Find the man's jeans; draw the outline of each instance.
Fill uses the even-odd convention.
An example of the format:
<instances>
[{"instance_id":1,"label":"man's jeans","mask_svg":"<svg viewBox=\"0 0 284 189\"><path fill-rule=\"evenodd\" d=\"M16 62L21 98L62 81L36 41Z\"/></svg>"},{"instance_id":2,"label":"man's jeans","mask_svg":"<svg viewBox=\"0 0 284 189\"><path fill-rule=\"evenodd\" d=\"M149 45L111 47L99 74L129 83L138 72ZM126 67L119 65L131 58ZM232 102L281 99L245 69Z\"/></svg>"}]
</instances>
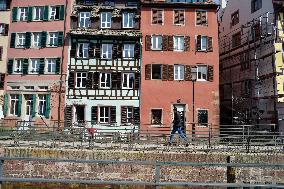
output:
<instances>
[{"instance_id":1,"label":"man's jeans","mask_svg":"<svg viewBox=\"0 0 284 189\"><path fill-rule=\"evenodd\" d=\"M169 143L172 144L174 134L175 134L177 130L178 132L181 138L182 137L188 144L189 142L189 141L182 129L182 127L173 127L172 131L171 132L170 139Z\"/></svg>"}]
</instances>

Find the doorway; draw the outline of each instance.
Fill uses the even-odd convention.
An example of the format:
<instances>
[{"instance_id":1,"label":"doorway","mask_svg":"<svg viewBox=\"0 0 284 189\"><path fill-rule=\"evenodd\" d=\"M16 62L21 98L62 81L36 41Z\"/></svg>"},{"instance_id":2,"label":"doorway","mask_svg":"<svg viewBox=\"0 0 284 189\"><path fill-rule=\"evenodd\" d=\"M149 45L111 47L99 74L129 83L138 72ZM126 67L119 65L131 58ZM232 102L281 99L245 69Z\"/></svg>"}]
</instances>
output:
<instances>
[{"instance_id":1,"label":"doorway","mask_svg":"<svg viewBox=\"0 0 284 189\"><path fill-rule=\"evenodd\" d=\"M181 118L184 131L186 127L185 126L186 119L185 112L185 104L174 104L173 107L174 105L177 109L177 110L181 116Z\"/></svg>"}]
</instances>

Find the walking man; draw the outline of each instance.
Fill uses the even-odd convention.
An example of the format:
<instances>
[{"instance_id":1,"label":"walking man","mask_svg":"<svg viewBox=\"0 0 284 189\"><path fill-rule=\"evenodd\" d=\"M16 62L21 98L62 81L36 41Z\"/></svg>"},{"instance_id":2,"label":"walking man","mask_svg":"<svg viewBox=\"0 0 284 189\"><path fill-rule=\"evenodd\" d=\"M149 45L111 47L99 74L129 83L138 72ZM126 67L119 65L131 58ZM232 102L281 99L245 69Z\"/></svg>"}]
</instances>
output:
<instances>
[{"instance_id":1,"label":"walking man","mask_svg":"<svg viewBox=\"0 0 284 189\"><path fill-rule=\"evenodd\" d=\"M172 145L173 138L174 134L178 131L179 134L181 138L183 138L186 142L186 146L190 145L189 144L189 141L182 128L183 127L180 113L178 112L176 107L174 107L173 112L174 110L174 115L173 126L170 136L170 141L169 139L168 145Z\"/></svg>"}]
</instances>

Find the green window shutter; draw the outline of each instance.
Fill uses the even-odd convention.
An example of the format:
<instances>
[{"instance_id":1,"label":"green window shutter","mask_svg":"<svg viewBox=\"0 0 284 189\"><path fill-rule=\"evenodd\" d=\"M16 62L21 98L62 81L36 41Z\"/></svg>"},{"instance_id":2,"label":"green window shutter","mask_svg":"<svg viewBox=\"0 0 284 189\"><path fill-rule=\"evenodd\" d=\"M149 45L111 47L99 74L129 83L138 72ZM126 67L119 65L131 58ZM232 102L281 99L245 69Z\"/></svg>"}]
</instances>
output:
<instances>
[{"instance_id":1,"label":"green window shutter","mask_svg":"<svg viewBox=\"0 0 284 189\"><path fill-rule=\"evenodd\" d=\"M36 111L37 101L36 103L37 97L35 93L33 96L33 102L32 100L33 105L32 110L32 117L35 117L36 115Z\"/></svg>"},{"instance_id":2,"label":"green window shutter","mask_svg":"<svg viewBox=\"0 0 284 189\"><path fill-rule=\"evenodd\" d=\"M64 20L65 12L64 5L61 5L60 8L60 13L59 18L60 20Z\"/></svg>"},{"instance_id":3,"label":"green window shutter","mask_svg":"<svg viewBox=\"0 0 284 189\"><path fill-rule=\"evenodd\" d=\"M28 59L24 59L23 62L22 66L23 72L24 75L28 74L29 60Z\"/></svg>"},{"instance_id":4,"label":"green window shutter","mask_svg":"<svg viewBox=\"0 0 284 189\"><path fill-rule=\"evenodd\" d=\"M41 47L44 47L42 48L46 47L47 37L47 32L43 31L41 34Z\"/></svg>"},{"instance_id":5,"label":"green window shutter","mask_svg":"<svg viewBox=\"0 0 284 189\"><path fill-rule=\"evenodd\" d=\"M14 7L12 10L12 22L17 22L17 19L18 7Z\"/></svg>"},{"instance_id":6,"label":"green window shutter","mask_svg":"<svg viewBox=\"0 0 284 189\"><path fill-rule=\"evenodd\" d=\"M49 6L45 6L44 8L44 12L43 19L44 21L48 21L49 17L48 19L49 15Z\"/></svg>"},{"instance_id":7,"label":"green window shutter","mask_svg":"<svg viewBox=\"0 0 284 189\"><path fill-rule=\"evenodd\" d=\"M4 109L3 110L4 116L7 116L8 112L8 94L5 94L4 97Z\"/></svg>"},{"instance_id":8,"label":"green window shutter","mask_svg":"<svg viewBox=\"0 0 284 189\"><path fill-rule=\"evenodd\" d=\"M58 32L58 42L57 46L63 46L64 38L63 36L63 32Z\"/></svg>"},{"instance_id":9,"label":"green window shutter","mask_svg":"<svg viewBox=\"0 0 284 189\"><path fill-rule=\"evenodd\" d=\"M11 39L10 44L10 48L15 48L16 44L15 45L16 39L16 33L11 33Z\"/></svg>"},{"instance_id":10,"label":"green window shutter","mask_svg":"<svg viewBox=\"0 0 284 189\"><path fill-rule=\"evenodd\" d=\"M33 19L33 7L28 7L28 18L27 19L28 21L32 21Z\"/></svg>"},{"instance_id":11,"label":"green window shutter","mask_svg":"<svg viewBox=\"0 0 284 189\"><path fill-rule=\"evenodd\" d=\"M49 94L47 95L46 96L46 105L45 118L49 118L50 114L50 94Z\"/></svg>"},{"instance_id":12,"label":"green window shutter","mask_svg":"<svg viewBox=\"0 0 284 189\"><path fill-rule=\"evenodd\" d=\"M43 58L40 59L39 70L39 74L44 74L45 63L45 59Z\"/></svg>"},{"instance_id":13,"label":"green window shutter","mask_svg":"<svg viewBox=\"0 0 284 189\"><path fill-rule=\"evenodd\" d=\"M19 94L19 98L18 109L18 117L21 117L21 113L22 103L22 96L23 95Z\"/></svg>"},{"instance_id":14,"label":"green window shutter","mask_svg":"<svg viewBox=\"0 0 284 189\"><path fill-rule=\"evenodd\" d=\"M61 60L62 59L58 58L56 60L56 74L60 74L60 70Z\"/></svg>"},{"instance_id":15,"label":"green window shutter","mask_svg":"<svg viewBox=\"0 0 284 189\"><path fill-rule=\"evenodd\" d=\"M26 32L25 44L25 48L30 48L31 44L31 32Z\"/></svg>"},{"instance_id":16,"label":"green window shutter","mask_svg":"<svg viewBox=\"0 0 284 189\"><path fill-rule=\"evenodd\" d=\"M8 74L12 74L13 72L13 64L14 60L13 59L9 59L7 65L7 70Z\"/></svg>"}]
</instances>

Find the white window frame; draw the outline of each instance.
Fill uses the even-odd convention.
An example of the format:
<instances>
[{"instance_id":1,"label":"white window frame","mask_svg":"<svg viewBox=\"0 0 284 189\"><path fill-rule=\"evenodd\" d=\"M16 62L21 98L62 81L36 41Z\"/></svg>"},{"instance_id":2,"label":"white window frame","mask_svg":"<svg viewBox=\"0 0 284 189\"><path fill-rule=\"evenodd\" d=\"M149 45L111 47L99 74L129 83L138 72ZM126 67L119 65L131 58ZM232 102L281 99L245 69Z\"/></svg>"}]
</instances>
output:
<instances>
[{"instance_id":1,"label":"white window frame","mask_svg":"<svg viewBox=\"0 0 284 189\"><path fill-rule=\"evenodd\" d=\"M185 47L184 45L185 37L186 36L178 35L176 36L174 36L174 49L173 47L174 51L184 51ZM181 39L183 39L182 41L181 43Z\"/></svg>"},{"instance_id":2,"label":"white window frame","mask_svg":"<svg viewBox=\"0 0 284 189\"><path fill-rule=\"evenodd\" d=\"M110 12L102 12L100 16L102 17L100 18L101 24L101 28L111 28L112 23L111 25L112 19L112 13ZM103 15L105 15L106 20L104 22L103 19Z\"/></svg>"},{"instance_id":3,"label":"white window frame","mask_svg":"<svg viewBox=\"0 0 284 189\"><path fill-rule=\"evenodd\" d=\"M122 89L132 89L134 88L135 74L133 73L122 73ZM132 87L131 86L131 82L130 80L131 76L130 78L131 74L133 76ZM126 86L123 85L126 83ZM126 78L125 80L125 76L126 74Z\"/></svg>"},{"instance_id":4,"label":"white window frame","mask_svg":"<svg viewBox=\"0 0 284 189\"><path fill-rule=\"evenodd\" d=\"M103 72L101 73L100 74L100 88L103 89L110 89L111 87L111 81L112 83L111 78L111 73L107 73ZM107 86L108 81L109 79L109 86ZM103 75L105 75L104 80L101 79L103 79Z\"/></svg>"},{"instance_id":5,"label":"white window frame","mask_svg":"<svg viewBox=\"0 0 284 189\"><path fill-rule=\"evenodd\" d=\"M23 59L15 59L14 62L13 69L13 73L17 74L21 74L22 72ZM19 63L19 68L18 66L17 62L18 64L18 60L20 64Z\"/></svg>"},{"instance_id":6,"label":"white window frame","mask_svg":"<svg viewBox=\"0 0 284 189\"><path fill-rule=\"evenodd\" d=\"M101 54L101 58L104 59L112 59L112 52L113 44L102 44ZM105 50L107 51L104 51Z\"/></svg>"},{"instance_id":7,"label":"white window frame","mask_svg":"<svg viewBox=\"0 0 284 189\"><path fill-rule=\"evenodd\" d=\"M46 95L41 94L39 95L38 96L38 115L45 116L46 110L46 102L47 98L46 100Z\"/></svg>"},{"instance_id":8,"label":"white window frame","mask_svg":"<svg viewBox=\"0 0 284 189\"><path fill-rule=\"evenodd\" d=\"M18 20L21 21L27 21L28 17L28 8L26 7L19 7L18 10Z\"/></svg>"},{"instance_id":9,"label":"white window frame","mask_svg":"<svg viewBox=\"0 0 284 189\"><path fill-rule=\"evenodd\" d=\"M89 28L90 26L90 21L91 13L89 12L80 12L79 25L80 28ZM81 21L83 21L83 25L81 25ZM88 24L87 22L88 20Z\"/></svg>"},{"instance_id":10,"label":"white window frame","mask_svg":"<svg viewBox=\"0 0 284 189\"><path fill-rule=\"evenodd\" d=\"M208 66L206 65L198 65L197 68L197 81L207 81L208 77ZM205 68L206 66L206 74L205 79L203 76L201 70L201 68ZM198 74L201 73L200 75Z\"/></svg>"},{"instance_id":11,"label":"white window frame","mask_svg":"<svg viewBox=\"0 0 284 189\"><path fill-rule=\"evenodd\" d=\"M61 19L59 18L59 14L60 10L58 10L58 12L56 12L57 9L61 9L60 8L59 6L50 6L49 9L49 19L52 20L57 20ZM58 13L58 15L56 14ZM57 16L58 18L56 18Z\"/></svg>"},{"instance_id":12,"label":"white window frame","mask_svg":"<svg viewBox=\"0 0 284 189\"><path fill-rule=\"evenodd\" d=\"M134 18L135 14L133 13L132 13L127 12L123 13L123 28L133 28L134 26ZM131 16L132 14L132 18ZM125 22L126 20L126 24Z\"/></svg>"},{"instance_id":13,"label":"white window frame","mask_svg":"<svg viewBox=\"0 0 284 189\"><path fill-rule=\"evenodd\" d=\"M184 65L181 65L178 64L174 65L174 80L184 80L184 76L185 70ZM177 71L177 75L176 73Z\"/></svg>"},{"instance_id":14,"label":"white window frame","mask_svg":"<svg viewBox=\"0 0 284 189\"><path fill-rule=\"evenodd\" d=\"M151 49L154 50L162 50L163 43L163 39L162 35L152 35L151 40L152 46L151 44ZM159 49L158 43L159 45L158 41L159 43L159 38L161 38L161 46ZM154 39L156 43L156 44L155 48L154 46Z\"/></svg>"},{"instance_id":15,"label":"white window frame","mask_svg":"<svg viewBox=\"0 0 284 189\"><path fill-rule=\"evenodd\" d=\"M39 73L39 69L40 59L35 58L31 58L30 60L29 58L29 73L32 74L37 74Z\"/></svg>"},{"instance_id":16,"label":"white window frame","mask_svg":"<svg viewBox=\"0 0 284 189\"><path fill-rule=\"evenodd\" d=\"M51 74L55 73L56 71L56 59L54 58L47 58L46 61L46 71L44 72ZM49 70L49 66L51 66L51 70Z\"/></svg>"},{"instance_id":17,"label":"white window frame","mask_svg":"<svg viewBox=\"0 0 284 189\"><path fill-rule=\"evenodd\" d=\"M37 48L39 48L41 43L40 44L41 37L41 33L35 32L33 33L32 34L32 47Z\"/></svg>"},{"instance_id":18,"label":"white window frame","mask_svg":"<svg viewBox=\"0 0 284 189\"><path fill-rule=\"evenodd\" d=\"M110 123L111 118L110 113L110 107L108 106L102 106L97 109L99 109L98 116L99 123ZM102 116L101 117L101 112L102 110L104 115ZM109 121L106 121L107 120Z\"/></svg>"},{"instance_id":19,"label":"white window frame","mask_svg":"<svg viewBox=\"0 0 284 189\"><path fill-rule=\"evenodd\" d=\"M199 51L206 51L207 49L208 44L207 46L208 42L208 40L207 36L203 36L202 34L201 39L200 43L202 44L200 44L201 50ZM203 44L204 40L206 40L205 44L205 48L203 48Z\"/></svg>"},{"instance_id":20,"label":"white window frame","mask_svg":"<svg viewBox=\"0 0 284 189\"><path fill-rule=\"evenodd\" d=\"M18 48L24 48L25 44L26 37L26 33L17 33L16 36L17 45L15 46Z\"/></svg>"},{"instance_id":21,"label":"white window frame","mask_svg":"<svg viewBox=\"0 0 284 189\"><path fill-rule=\"evenodd\" d=\"M39 21L43 20L44 14L44 7L40 6L35 6L37 7L33 7L33 21Z\"/></svg>"},{"instance_id":22,"label":"white window frame","mask_svg":"<svg viewBox=\"0 0 284 189\"><path fill-rule=\"evenodd\" d=\"M19 94L10 94L10 106L9 115L18 116L16 113L16 111L18 108L19 98ZM12 103L13 102L15 103Z\"/></svg>"},{"instance_id":23,"label":"white window frame","mask_svg":"<svg viewBox=\"0 0 284 189\"><path fill-rule=\"evenodd\" d=\"M173 12L173 25L180 26L185 26L185 21L186 23L185 17L186 19L185 14L185 9L174 9ZM184 15L184 23L182 24L175 24L175 11L183 11Z\"/></svg>"},{"instance_id":24,"label":"white window frame","mask_svg":"<svg viewBox=\"0 0 284 189\"><path fill-rule=\"evenodd\" d=\"M53 47L57 47L57 45L56 45L58 42L58 32L49 32L48 35L48 46Z\"/></svg>"},{"instance_id":25,"label":"white window frame","mask_svg":"<svg viewBox=\"0 0 284 189\"><path fill-rule=\"evenodd\" d=\"M132 59L134 58L135 44L124 44L123 49L123 58L126 59Z\"/></svg>"},{"instance_id":26,"label":"white window frame","mask_svg":"<svg viewBox=\"0 0 284 189\"><path fill-rule=\"evenodd\" d=\"M151 11L151 25L160 25L164 25L164 9L156 8L152 8ZM162 24L156 23L154 24L153 21L153 10L161 10L162 12Z\"/></svg>"},{"instance_id":27,"label":"white window frame","mask_svg":"<svg viewBox=\"0 0 284 189\"><path fill-rule=\"evenodd\" d=\"M77 57L80 58L88 58L89 56L89 43L78 43L77 52ZM82 56L80 56L80 48L82 45Z\"/></svg>"},{"instance_id":28,"label":"white window frame","mask_svg":"<svg viewBox=\"0 0 284 189\"><path fill-rule=\"evenodd\" d=\"M79 88L86 88L87 77L87 73L85 72L77 72L76 75L76 87ZM81 82L78 82L78 78L80 81ZM85 83L85 85L82 84Z\"/></svg>"},{"instance_id":29,"label":"white window frame","mask_svg":"<svg viewBox=\"0 0 284 189\"><path fill-rule=\"evenodd\" d=\"M195 26L206 27L208 26L208 11L207 10L197 9L195 11ZM206 19L207 23L206 26L201 25L197 25L197 14L198 10L200 12L206 12Z\"/></svg>"}]
</instances>

